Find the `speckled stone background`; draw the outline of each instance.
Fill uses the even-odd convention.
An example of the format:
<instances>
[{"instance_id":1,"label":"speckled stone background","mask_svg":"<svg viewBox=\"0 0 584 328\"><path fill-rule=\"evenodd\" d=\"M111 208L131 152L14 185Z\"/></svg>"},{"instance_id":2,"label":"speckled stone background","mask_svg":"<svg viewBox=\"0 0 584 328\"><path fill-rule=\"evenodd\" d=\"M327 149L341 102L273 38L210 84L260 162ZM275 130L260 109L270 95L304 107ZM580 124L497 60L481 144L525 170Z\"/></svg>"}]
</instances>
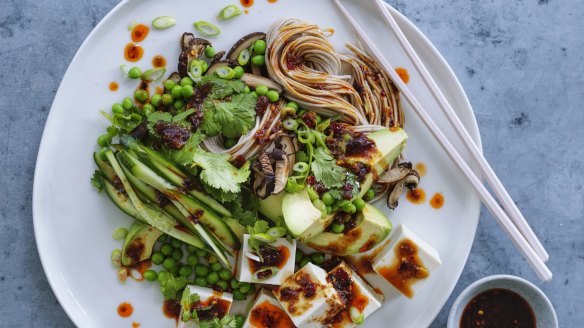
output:
<instances>
[{"instance_id":1,"label":"speckled stone background","mask_svg":"<svg viewBox=\"0 0 584 328\"><path fill-rule=\"evenodd\" d=\"M485 154L551 254L549 265L554 273L554 280L546 285L540 282L484 209L476 239L466 267L452 296L431 327L444 327L452 301L471 282L488 275L505 273L524 277L541 287L554 304L562 327L582 327L584 316L582 309L582 293L584 289L584 115L584 3L579 0L389 0L391 4L415 22L443 54L459 77L473 105L482 135ZM61 0L57 1L0 0L0 173L2 191L0 231L0 327L68 327L72 325L55 298L42 271L33 235L31 201L35 160L42 131L54 95L70 61L86 36L99 21L118 1Z\"/></svg>"}]
</instances>

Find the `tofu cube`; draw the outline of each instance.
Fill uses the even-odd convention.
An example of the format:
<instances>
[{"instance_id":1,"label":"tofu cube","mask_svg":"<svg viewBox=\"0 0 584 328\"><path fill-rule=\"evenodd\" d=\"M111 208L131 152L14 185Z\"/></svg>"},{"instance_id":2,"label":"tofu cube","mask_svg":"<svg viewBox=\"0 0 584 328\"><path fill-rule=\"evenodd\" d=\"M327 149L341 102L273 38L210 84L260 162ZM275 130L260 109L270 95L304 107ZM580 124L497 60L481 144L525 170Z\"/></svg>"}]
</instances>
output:
<instances>
[{"instance_id":1,"label":"tofu cube","mask_svg":"<svg viewBox=\"0 0 584 328\"><path fill-rule=\"evenodd\" d=\"M291 276L286 279L283 284L274 290L274 295L297 327L323 327L324 323L331 319L344 308L344 304L340 296L331 284L327 280L327 272L312 263L308 264Z\"/></svg>"},{"instance_id":2,"label":"tofu cube","mask_svg":"<svg viewBox=\"0 0 584 328\"><path fill-rule=\"evenodd\" d=\"M217 292L209 288L202 287L191 285L187 285L183 293L188 293L188 295L197 294L199 297L199 301L191 305L191 310L196 310L200 321L204 321L216 318L222 318L229 313L233 300L233 295L230 293L225 293ZM178 328L198 328L199 326L197 322L193 320L186 322L182 322L183 310L181 309L178 322Z\"/></svg>"},{"instance_id":3,"label":"tofu cube","mask_svg":"<svg viewBox=\"0 0 584 328\"><path fill-rule=\"evenodd\" d=\"M328 280L341 296L346 305L345 309L338 314L334 320L333 326L339 328L350 328L355 327L360 324L370 315L381 307L384 297L377 293L356 273L345 263L343 262L328 272ZM351 312L353 312L354 320L351 317Z\"/></svg>"},{"instance_id":4,"label":"tofu cube","mask_svg":"<svg viewBox=\"0 0 584 328\"><path fill-rule=\"evenodd\" d=\"M269 328L273 327L288 328L293 328L295 327L293 322L277 300L273 295L272 292L266 289L261 289L253 305L250 310L245 322L242 328Z\"/></svg>"},{"instance_id":5,"label":"tofu cube","mask_svg":"<svg viewBox=\"0 0 584 328\"><path fill-rule=\"evenodd\" d=\"M373 262L373 269L396 291L410 298L423 286L429 275L441 265L441 261L438 252L403 225L399 225L390 236L390 243L377 256Z\"/></svg>"},{"instance_id":6,"label":"tofu cube","mask_svg":"<svg viewBox=\"0 0 584 328\"><path fill-rule=\"evenodd\" d=\"M292 243L288 242L285 238L279 238L274 242L266 246L275 249L280 253L275 256L269 256L274 262L274 258L279 259L274 263L269 266L278 266L278 271L274 274L264 279L256 279L253 274L263 266L261 265L257 265L258 262L251 259L245 254L253 252L249 245L250 234L244 234L242 250L238 256L238 262L236 266L236 277L238 281L243 282L268 284L269 285L281 285L285 279L294 273L296 250L296 240L293 240Z\"/></svg>"}]
</instances>

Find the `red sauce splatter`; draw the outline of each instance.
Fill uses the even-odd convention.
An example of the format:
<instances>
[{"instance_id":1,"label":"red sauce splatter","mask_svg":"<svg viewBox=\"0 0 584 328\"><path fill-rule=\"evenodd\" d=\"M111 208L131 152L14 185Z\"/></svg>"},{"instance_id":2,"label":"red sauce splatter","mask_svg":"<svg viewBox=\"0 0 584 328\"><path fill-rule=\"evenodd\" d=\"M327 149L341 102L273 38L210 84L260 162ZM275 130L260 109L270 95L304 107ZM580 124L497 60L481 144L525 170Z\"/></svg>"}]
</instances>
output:
<instances>
[{"instance_id":1,"label":"red sauce splatter","mask_svg":"<svg viewBox=\"0 0 584 328\"><path fill-rule=\"evenodd\" d=\"M125 303L122 303L118 306L117 311L120 316L125 318L131 316L133 312L133 307L130 303L126 302L123 302Z\"/></svg>"},{"instance_id":2,"label":"red sauce splatter","mask_svg":"<svg viewBox=\"0 0 584 328\"><path fill-rule=\"evenodd\" d=\"M408 72L407 69L400 67L399 67L395 69L396 72L400 77L403 82L407 84L409 81L410 77Z\"/></svg>"},{"instance_id":3,"label":"red sauce splatter","mask_svg":"<svg viewBox=\"0 0 584 328\"><path fill-rule=\"evenodd\" d=\"M133 322L132 324L132 328L136 328L140 327L141 324L137 322Z\"/></svg>"},{"instance_id":4,"label":"red sauce splatter","mask_svg":"<svg viewBox=\"0 0 584 328\"><path fill-rule=\"evenodd\" d=\"M125 59L131 62L135 62L139 61L142 57L144 52L143 48L141 46L133 44L134 43L128 43L124 49L124 53Z\"/></svg>"},{"instance_id":5,"label":"red sauce splatter","mask_svg":"<svg viewBox=\"0 0 584 328\"><path fill-rule=\"evenodd\" d=\"M113 92L117 91L119 88L119 87L118 83L114 82L111 82L109 85L109 90Z\"/></svg>"},{"instance_id":6,"label":"red sauce splatter","mask_svg":"<svg viewBox=\"0 0 584 328\"><path fill-rule=\"evenodd\" d=\"M265 300L253 309L250 314L250 322L253 327L262 328L291 328L295 326L290 318L280 307L276 306L269 302L270 301Z\"/></svg>"},{"instance_id":7,"label":"red sauce splatter","mask_svg":"<svg viewBox=\"0 0 584 328\"><path fill-rule=\"evenodd\" d=\"M275 3L278 1L276 0L268 0L268 3Z\"/></svg>"},{"instance_id":8,"label":"red sauce splatter","mask_svg":"<svg viewBox=\"0 0 584 328\"><path fill-rule=\"evenodd\" d=\"M240 2L243 7L247 7L248 8L252 6L254 4L254 0L240 0Z\"/></svg>"},{"instance_id":9,"label":"red sauce splatter","mask_svg":"<svg viewBox=\"0 0 584 328\"><path fill-rule=\"evenodd\" d=\"M151 266L151 261L147 260L149 261L144 261L139 263L135 270L140 273L140 277L136 278L135 279L135 280L140 281L144 280L144 274Z\"/></svg>"},{"instance_id":10,"label":"red sauce splatter","mask_svg":"<svg viewBox=\"0 0 584 328\"><path fill-rule=\"evenodd\" d=\"M160 67L165 67L166 65L166 59L161 55L157 55L153 57L152 62L153 67L157 68Z\"/></svg>"},{"instance_id":11,"label":"red sauce splatter","mask_svg":"<svg viewBox=\"0 0 584 328\"><path fill-rule=\"evenodd\" d=\"M245 14L249 14L249 10L245 9L244 12Z\"/></svg>"},{"instance_id":12,"label":"red sauce splatter","mask_svg":"<svg viewBox=\"0 0 584 328\"><path fill-rule=\"evenodd\" d=\"M418 250L416 245L411 241L407 239L401 241L395 249L396 259L392 265L380 268L379 273L380 275L402 293L409 298L413 298L413 291L411 286L419 280L427 278L429 274L428 270L424 267L423 263L417 254Z\"/></svg>"},{"instance_id":13,"label":"red sauce splatter","mask_svg":"<svg viewBox=\"0 0 584 328\"><path fill-rule=\"evenodd\" d=\"M415 189L407 191L406 198L411 202L415 204L420 204L424 202L426 198L424 190L420 188L415 188Z\"/></svg>"},{"instance_id":14,"label":"red sauce splatter","mask_svg":"<svg viewBox=\"0 0 584 328\"><path fill-rule=\"evenodd\" d=\"M415 170L419 173L420 177L426 176L425 175L427 171L427 168L425 164L420 162L421 163L416 163L415 168Z\"/></svg>"},{"instance_id":15,"label":"red sauce splatter","mask_svg":"<svg viewBox=\"0 0 584 328\"><path fill-rule=\"evenodd\" d=\"M267 267L271 267L276 266L279 270L283 268L287 262L290 255L288 248L284 246L275 247L265 246L261 246L259 250L264 260L263 262L257 262L249 259L250 269L251 273L254 273L262 269Z\"/></svg>"},{"instance_id":16,"label":"red sauce splatter","mask_svg":"<svg viewBox=\"0 0 584 328\"><path fill-rule=\"evenodd\" d=\"M436 193L431 199L430 201L430 205L434 208L436 209L440 209L444 204L444 196L440 193Z\"/></svg>"},{"instance_id":17,"label":"red sauce splatter","mask_svg":"<svg viewBox=\"0 0 584 328\"><path fill-rule=\"evenodd\" d=\"M149 27L143 24L138 24L132 29L131 33L131 37L134 42L140 42L144 40L147 36L149 32Z\"/></svg>"}]
</instances>

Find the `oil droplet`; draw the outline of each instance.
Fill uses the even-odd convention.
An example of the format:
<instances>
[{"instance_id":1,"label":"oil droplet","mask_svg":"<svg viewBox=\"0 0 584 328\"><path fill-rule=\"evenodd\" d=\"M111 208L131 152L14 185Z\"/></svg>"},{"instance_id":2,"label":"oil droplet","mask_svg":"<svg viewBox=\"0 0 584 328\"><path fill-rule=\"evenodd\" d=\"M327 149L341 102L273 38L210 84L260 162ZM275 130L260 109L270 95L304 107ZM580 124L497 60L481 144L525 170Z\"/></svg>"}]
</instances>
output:
<instances>
[{"instance_id":1,"label":"oil droplet","mask_svg":"<svg viewBox=\"0 0 584 328\"><path fill-rule=\"evenodd\" d=\"M414 169L419 173L420 177L422 177L426 175L427 169L426 165L424 163L418 162L420 163L416 163Z\"/></svg>"},{"instance_id":2,"label":"oil droplet","mask_svg":"<svg viewBox=\"0 0 584 328\"><path fill-rule=\"evenodd\" d=\"M135 62L139 61L142 57L144 52L143 48L141 46L133 44L134 43L128 43L124 49L124 53L125 59L131 62Z\"/></svg>"},{"instance_id":3,"label":"oil droplet","mask_svg":"<svg viewBox=\"0 0 584 328\"><path fill-rule=\"evenodd\" d=\"M130 303L126 302L119 304L117 311L118 313L121 317L130 317L133 312L133 307Z\"/></svg>"},{"instance_id":4,"label":"oil droplet","mask_svg":"<svg viewBox=\"0 0 584 328\"><path fill-rule=\"evenodd\" d=\"M430 201L430 205L435 209L440 209L444 204L444 196L440 193L435 193L433 197L432 197Z\"/></svg>"},{"instance_id":5,"label":"oil droplet","mask_svg":"<svg viewBox=\"0 0 584 328\"><path fill-rule=\"evenodd\" d=\"M420 204L424 202L426 198L424 190L420 188L415 188L415 189L407 191L406 198L411 202L415 204Z\"/></svg>"},{"instance_id":6,"label":"oil droplet","mask_svg":"<svg viewBox=\"0 0 584 328\"><path fill-rule=\"evenodd\" d=\"M153 67L157 68L160 67L165 67L166 65L166 59L161 55L157 55L153 57L152 62Z\"/></svg>"},{"instance_id":7,"label":"oil droplet","mask_svg":"<svg viewBox=\"0 0 584 328\"><path fill-rule=\"evenodd\" d=\"M403 82L407 84L408 83L410 78L407 69L400 67L399 67L395 69L396 73L399 75Z\"/></svg>"},{"instance_id":8,"label":"oil droplet","mask_svg":"<svg viewBox=\"0 0 584 328\"><path fill-rule=\"evenodd\" d=\"M119 88L119 87L118 83L114 82L111 82L109 85L109 90L113 92L117 91Z\"/></svg>"},{"instance_id":9,"label":"oil droplet","mask_svg":"<svg viewBox=\"0 0 584 328\"><path fill-rule=\"evenodd\" d=\"M140 327L141 324L137 322L133 322L132 324L132 328L136 328Z\"/></svg>"},{"instance_id":10,"label":"oil droplet","mask_svg":"<svg viewBox=\"0 0 584 328\"><path fill-rule=\"evenodd\" d=\"M254 0L240 0L241 5L244 7L248 7L248 8L252 6L254 4Z\"/></svg>"},{"instance_id":11,"label":"oil droplet","mask_svg":"<svg viewBox=\"0 0 584 328\"><path fill-rule=\"evenodd\" d=\"M149 32L149 27L143 24L138 24L132 29L131 33L131 37L134 42L140 42L144 40L147 36Z\"/></svg>"}]
</instances>

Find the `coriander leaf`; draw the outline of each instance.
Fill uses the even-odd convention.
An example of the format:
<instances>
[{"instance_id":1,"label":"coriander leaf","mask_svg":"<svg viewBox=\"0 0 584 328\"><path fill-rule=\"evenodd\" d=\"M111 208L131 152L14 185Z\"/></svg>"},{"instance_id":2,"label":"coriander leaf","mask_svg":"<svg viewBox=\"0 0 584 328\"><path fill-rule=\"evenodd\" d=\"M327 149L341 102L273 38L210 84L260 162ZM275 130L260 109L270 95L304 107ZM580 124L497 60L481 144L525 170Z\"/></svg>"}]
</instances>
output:
<instances>
[{"instance_id":1,"label":"coriander leaf","mask_svg":"<svg viewBox=\"0 0 584 328\"><path fill-rule=\"evenodd\" d=\"M326 148L322 147L317 147L314 152L314 159L311 164L311 168L315 176L316 180L322 182L327 188L340 187L342 186L345 179L345 175L346 171L341 167L337 165L334 159L330 154Z\"/></svg>"},{"instance_id":2,"label":"coriander leaf","mask_svg":"<svg viewBox=\"0 0 584 328\"><path fill-rule=\"evenodd\" d=\"M213 198L217 200L222 203L229 202L231 202L237 199L238 194L237 193L222 191L224 190L214 188L204 183L202 184L206 192L207 193Z\"/></svg>"},{"instance_id":3,"label":"coriander leaf","mask_svg":"<svg viewBox=\"0 0 584 328\"><path fill-rule=\"evenodd\" d=\"M235 80L229 80L223 79L213 75L209 75L202 78L196 87L201 88L206 85L211 85L211 88L207 96L208 99L222 99L226 97L235 93L242 93L245 88L245 84L239 79Z\"/></svg>"},{"instance_id":4,"label":"coriander leaf","mask_svg":"<svg viewBox=\"0 0 584 328\"><path fill-rule=\"evenodd\" d=\"M198 318L196 311L194 309L195 304L200 301L200 296L196 293L191 294L185 289L182 296L180 303L182 308L182 312L181 321L186 322L193 320L197 320Z\"/></svg>"},{"instance_id":5,"label":"coriander leaf","mask_svg":"<svg viewBox=\"0 0 584 328\"><path fill-rule=\"evenodd\" d=\"M154 126L157 122L161 121L168 122L172 122L172 114L171 114L167 112L156 111L154 112L153 112L149 115L147 117L148 124L147 125L149 131L151 135L156 135L156 133L154 130Z\"/></svg>"},{"instance_id":6,"label":"coriander leaf","mask_svg":"<svg viewBox=\"0 0 584 328\"><path fill-rule=\"evenodd\" d=\"M118 135L119 134L119 130L113 125L106 129L108 135L112 138Z\"/></svg>"},{"instance_id":7,"label":"coriander leaf","mask_svg":"<svg viewBox=\"0 0 584 328\"><path fill-rule=\"evenodd\" d=\"M248 161L239 169L229 162L230 155L226 154L212 153L207 152L199 148L195 153L193 160L193 164L203 169L200 175L201 180L209 186L227 192L237 193L241 191L241 184L247 181L250 174L250 165Z\"/></svg>"},{"instance_id":8,"label":"coriander leaf","mask_svg":"<svg viewBox=\"0 0 584 328\"><path fill-rule=\"evenodd\" d=\"M111 115L101 110L102 115L108 119L113 125L126 133L128 133L132 131L142 123L142 116L136 113L119 113Z\"/></svg>"},{"instance_id":9,"label":"coriander leaf","mask_svg":"<svg viewBox=\"0 0 584 328\"><path fill-rule=\"evenodd\" d=\"M203 137L199 131L193 133L187 141L185 145L179 150L169 150L171 159L176 163L185 166L193 164L193 158Z\"/></svg>"},{"instance_id":10,"label":"coriander leaf","mask_svg":"<svg viewBox=\"0 0 584 328\"><path fill-rule=\"evenodd\" d=\"M259 198L250 192L251 193L245 193L247 197L245 197L240 193L237 198L233 200L230 204L230 211L234 217L244 226L253 226L258 218Z\"/></svg>"},{"instance_id":11,"label":"coriander leaf","mask_svg":"<svg viewBox=\"0 0 584 328\"><path fill-rule=\"evenodd\" d=\"M227 315L220 319L216 318L209 320L200 322L199 324L200 328L236 328L236 322L234 317Z\"/></svg>"},{"instance_id":12,"label":"coriander leaf","mask_svg":"<svg viewBox=\"0 0 584 328\"><path fill-rule=\"evenodd\" d=\"M187 117L195 112L195 109L193 108L189 108L191 109L186 110L181 113L178 114L173 117L172 118L172 122L175 123L190 123L186 121L186 119Z\"/></svg>"},{"instance_id":13,"label":"coriander leaf","mask_svg":"<svg viewBox=\"0 0 584 328\"><path fill-rule=\"evenodd\" d=\"M247 229L249 234L251 235L261 233L266 233L269 228L269 223L263 220L257 220L254 224L254 226L248 226Z\"/></svg>"},{"instance_id":14,"label":"coriander leaf","mask_svg":"<svg viewBox=\"0 0 584 328\"><path fill-rule=\"evenodd\" d=\"M204 119L201 127L207 136L214 136L221 133L228 138L233 138L245 134L254 127L256 115L255 108L257 100L254 95L241 93L233 96L229 102L225 102L214 100L206 100L204 104Z\"/></svg>"},{"instance_id":15,"label":"coriander leaf","mask_svg":"<svg viewBox=\"0 0 584 328\"><path fill-rule=\"evenodd\" d=\"M99 170L95 170L95 171L90 181L91 181L92 186L99 192L100 192L103 190L102 177L101 173Z\"/></svg>"},{"instance_id":16,"label":"coriander leaf","mask_svg":"<svg viewBox=\"0 0 584 328\"><path fill-rule=\"evenodd\" d=\"M166 300L175 299L177 298L177 293L186 286L187 282L185 277L179 276L181 277L176 277L169 273L158 277L158 281L160 289L163 295Z\"/></svg>"}]
</instances>

